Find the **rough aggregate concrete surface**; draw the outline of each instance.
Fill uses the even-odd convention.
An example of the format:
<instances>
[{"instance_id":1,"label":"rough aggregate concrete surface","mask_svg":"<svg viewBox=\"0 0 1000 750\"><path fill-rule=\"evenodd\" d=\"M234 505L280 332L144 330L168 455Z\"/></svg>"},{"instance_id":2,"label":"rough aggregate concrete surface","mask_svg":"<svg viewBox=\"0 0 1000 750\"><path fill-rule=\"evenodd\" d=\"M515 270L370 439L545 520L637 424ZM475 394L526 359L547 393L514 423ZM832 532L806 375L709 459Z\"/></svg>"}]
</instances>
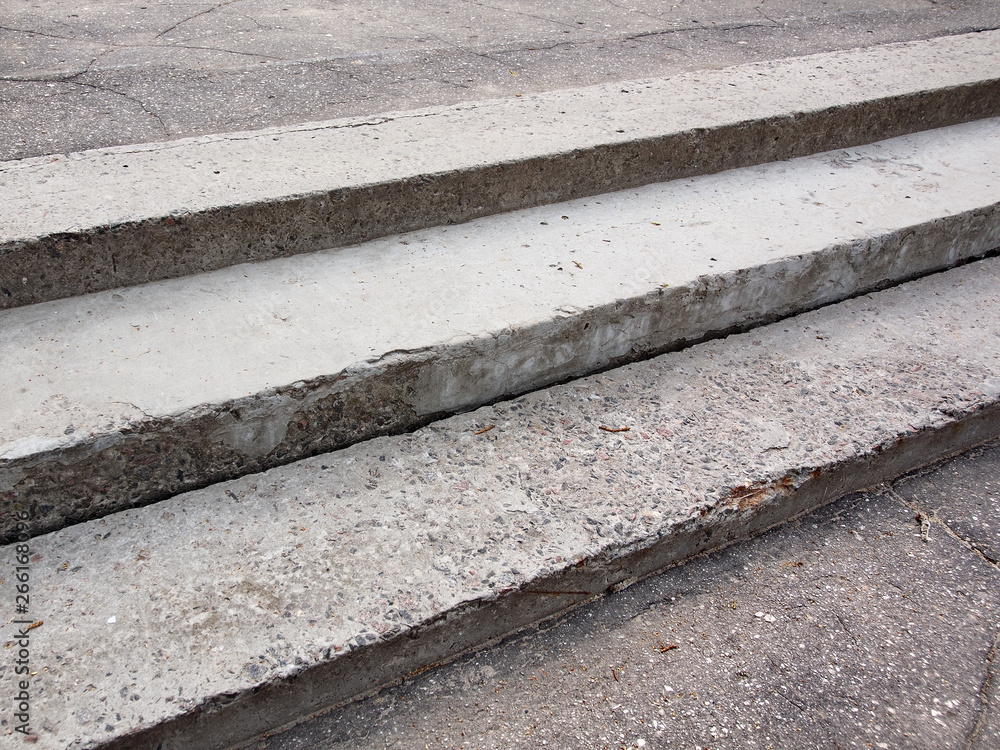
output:
<instances>
[{"instance_id":1,"label":"rough aggregate concrete surface","mask_svg":"<svg viewBox=\"0 0 1000 750\"><path fill-rule=\"evenodd\" d=\"M757 538L665 572L475 654L246 746L255 750L514 748L590 749L687 748L737 749L866 747L903 750L984 749L999 747L995 662L1000 634L1000 569L977 553L976 541L996 528L980 504L1000 502L1000 443L995 442L885 487L848 497ZM924 537L916 512L932 508L937 497L947 500L955 515L937 516ZM959 536L971 534L972 546Z\"/></svg>"},{"instance_id":2,"label":"rough aggregate concrete surface","mask_svg":"<svg viewBox=\"0 0 1000 750\"><path fill-rule=\"evenodd\" d=\"M647 80L337 121L32 158L0 164L0 306L12 307L206 271L235 264L342 246L396 233L677 178L790 158L1000 114L1000 30L766 62Z\"/></svg>"},{"instance_id":3,"label":"rough aggregate concrete surface","mask_svg":"<svg viewBox=\"0 0 1000 750\"><path fill-rule=\"evenodd\" d=\"M479 3L450 0L412 5L385 0L287 0L279 5L261 0L214 3L180 2L135 4L106 0L91 0L84 6L56 0L37 0L31 3L6 3L0 30L0 102L8 116L0 120L0 160L219 132L242 130L525 94L842 49L935 37L1000 27L1000 7L991 0L968 0L950 5L914 0L885 0L875 5L864 0L768 0L767 4L726 0L691 0L670 4L648 0L628 4L588 0Z\"/></svg>"},{"instance_id":4,"label":"rough aggregate concrete surface","mask_svg":"<svg viewBox=\"0 0 1000 750\"><path fill-rule=\"evenodd\" d=\"M31 505L35 532L54 528L421 424L442 413L452 413L701 339L709 334L748 327L976 257L1000 247L1000 119L967 124L851 149L596 197L376 241L357 247L226 269L210 274L0 312L0 412L0 499Z\"/></svg>"},{"instance_id":5,"label":"rough aggregate concrete surface","mask_svg":"<svg viewBox=\"0 0 1000 750\"><path fill-rule=\"evenodd\" d=\"M996 436L999 393L1000 260L989 259L733 336L456 416L408 435L384 438L32 539L32 618L45 623L32 631L32 701L39 747L221 747L358 694L570 606L636 576L760 530L841 494L878 482L931 458ZM0 594L12 600L11 577Z\"/></svg>"}]
</instances>

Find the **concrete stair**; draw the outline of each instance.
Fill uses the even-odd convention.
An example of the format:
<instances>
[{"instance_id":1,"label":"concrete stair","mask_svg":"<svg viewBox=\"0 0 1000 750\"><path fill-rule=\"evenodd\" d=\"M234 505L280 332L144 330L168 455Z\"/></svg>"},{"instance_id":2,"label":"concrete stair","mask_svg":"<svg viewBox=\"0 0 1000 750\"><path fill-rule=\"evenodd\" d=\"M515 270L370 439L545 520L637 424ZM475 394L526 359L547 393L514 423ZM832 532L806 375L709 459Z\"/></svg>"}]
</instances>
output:
<instances>
[{"instance_id":1,"label":"concrete stair","mask_svg":"<svg viewBox=\"0 0 1000 750\"><path fill-rule=\"evenodd\" d=\"M379 237L533 206L863 144L931 128L1000 115L1000 66L995 55L1000 31L985 32L815 55L640 81L379 116L26 159L4 164L0 171L0 197L5 208L0 229L0 307L12 307L211 270L235 264L345 246Z\"/></svg>"},{"instance_id":2,"label":"concrete stair","mask_svg":"<svg viewBox=\"0 0 1000 750\"><path fill-rule=\"evenodd\" d=\"M32 725L39 747L227 747L391 682L688 557L758 532L815 506L998 435L1000 375L996 325L1000 294L1000 118L1000 32L986 32L641 82L345 122L32 159L0 165L0 193L14 218L3 226L0 476L6 555L17 558L16 539L30 536L32 605L3 632L8 639L31 623ZM13 602L13 576L0 589Z\"/></svg>"}]
</instances>

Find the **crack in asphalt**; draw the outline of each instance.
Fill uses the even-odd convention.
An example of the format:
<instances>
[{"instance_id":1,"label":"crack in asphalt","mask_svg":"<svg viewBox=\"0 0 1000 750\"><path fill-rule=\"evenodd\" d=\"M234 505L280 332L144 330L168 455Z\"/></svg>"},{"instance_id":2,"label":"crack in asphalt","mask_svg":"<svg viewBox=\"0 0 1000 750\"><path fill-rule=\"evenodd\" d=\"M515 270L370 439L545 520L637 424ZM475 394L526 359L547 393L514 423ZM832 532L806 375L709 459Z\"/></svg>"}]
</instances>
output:
<instances>
[{"instance_id":1,"label":"crack in asphalt","mask_svg":"<svg viewBox=\"0 0 1000 750\"><path fill-rule=\"evenodd\" d=\"M491 56L490 54L479 52L472 48L465 47L455 42L452 42L436 34L425 32L419 29L395 20L389 19L385 19L392 23L408 31L412 34L418 36L417 42L421 36L426 38L435 40L445 47L457 50L461 52L490 60L501 65L505 64L503 61Z\"/></svg>"},{"instance_id":2,"label":"crack in asphalt","mask_svg":"<svg viewBox=\"0 0 1000 750\"><path fill-rule=\"evenodd\" d=\"M538 20L572 29L578 29L581 24L577 24L569 23L550 18L548 18L510 8L506 8L490 5L474 0L462 0L467 3L479 7L512 14Z\"/></svg>"},{"instance_id":3,"label":"crack in asphalt","mask_svg":"<svg viewBox=\"0 0 1000 750\"><path fill-rule=\"evenodd\" d=\"M4 75L0 76L0 81L35 83L64 82L70 82L74 79L90 73L94 65L103 58L119 49L186 49L212 51L267 60L282 64L302 64L308 66L320 64L329 61L325 59L310 61L295 60L257 53L234 50L218 47L171 42L164 44L141 43L137 44L119 44L100 53L89 62L85 68L66 74L27 76L18 76ZM125 69L143 67L135 65L126 66L116 69Z\"/></svg>"},{"instance_id":4,"label":"crack in asphalt","mask_svg":"<svg viewBox=\"0 0 1000 750\"><path fill-rule=\"evenodd\" d=\"M755 8L756 12L775 26L780 27L784 27L786 23L777 21L766 14L763 10L763 3Z\"/></svg>"},{"instance_id":5,"label":"crack in asphalt","mask_svg":"<svg viewBox=\"0 0 1000 750\"><path fill-rule=\"evenodd\" d=\"M709 27L701 26L689 26L660 30L654 30L623 37L621 39L625 41L644 39L649 37L664 36L694 31L725 32L750 28L772 28L771 24L757 23L735 23L733 24L726 24Z\"/></svg>"},{"instance_id":6,"label":"crack in asphalt","mask_svg":"<svg viewBox=\"0 0 1000 750\"><path fill-rule=\"evenodd\" d=\"M582 42L570 41L557 42L546 46L524 47L519 49L518 51L548 51L562 47L571 47L586 44L591 44L600 40L590 40Z\"/></svg>"},{"instance_id":7,"label":"crack in asphalt","mask_svg":"<svg viewBox=\"0 0 1000 750\"><path fill-rule=\"evenodd\" d=\"M990 713L990 689L997 676L997 657L1000 652L1000 628L995 633L993 644L985 659L986 675L980 690L981 701L976 713L976 721L963 746L963 750L975 750ZM943 529L945 533L974 555L996 570L1000 568L998 561L992 560L973 542L962 537L935 513L928 514L930 522ZM909 511L925 514L924 510L915 503L906 501L891 485L886 488L886 495ZM922 476L940 469L940 463L935 463L919 472L916 476Z\"/></svg>"},{"instance_id":8,"label":"crack in asphalt","mask_svg":"<svg viewBox=\"0 0 1000 750\"><path fill-rule=\"evenodd\" d=\"M611 0L605 0L606 3L614 7L633 13L637 13L648 18L659 21L663 21L662 15L654 15L642 10L627 7L614 2Z\"/></svg>"},{"instance_id":9,"label":"crack in asphalt","mask_svg":"<svg viewBox=\"0 0 1000 750\"><path fill-rule=\"evenodd\" d=\"M111 88L92 83L73 80L62 81L71 85L90 88L105 93L113 94L121 97L138 105L143 112L155 119L164 133L169 135L170 131L160 116L156 112L152 110L141 100L133 96Z\"/></svg>"},{"instance_id":10,"label":"crack in asphalt","mask_svg":"<svg viewBox=\"0 0 1000 750\"><path fill-rule=\"evenodd\" d=\"M156 35L153 39L158 39L175 30L182 25L201 16L209 14L219 9L231 5L241 0L227 0L206 10L198 12L179 21Z\"/></svg>"},{"instance_id":11,"label":"crack in asphalt","mask_svg":"<svg viewBox=\"0 0 1000 750\"><path fill-rule=\"evenodd\" d=\"M792 698L779 690L775 690L774 694L781 698L791 705L795 707L800 713L804 713L806 710L806 705Z\"/></svg>"},{"instance_id":12,"label":"crack in asphalt","mask_svg":"<svg viewBox=\"0 0 1000 750\"><path fill-rule=\"evenodd\" d=\"M258 53L239 51L217 47L179 43L172 43L164 45L134 45L138 47L149 47L174 49L172 48L199 50L214 51L237 55L283 62L302 62L296 60Z\"/></svg>"},{"instance_id":13,"label":"crack in asphalt","mask_svg":"<svg viewBox=\"0 0 1000 750\"><path fill-rule=\"evenodd\" d=\"M996 633L992 647L986 658L986 676L980 690L981 703L977 710L976 719L974 726L968 737L964 746L964 750L974 750L989 716L990 702L989 690L997 676L997 656L1000 651L1000 628Z\"/></svg>"},{"instance_id":14,"label":"crack in asphalt","mask_svg":"<svg viewBox=\"0 0 1000 750\"><path fill-rule=\"evenodd\" d=\"M92 69L101 59L114 51L114 48L109 48L96 55L90 61L83 69L72 73L53 76L23 77L19 78L11 77L0 77L0 80L10 81L40 83L76 83L76 79L89 73Z\"/></svg>"},{"instance_id":15,"label":"crack in asphalt","mask_svg":"<svg viewBox=\"0 0 1000 750\"><path fill-rule=\"evenodd\" d=\"M856 644L860 644L860 640L858 636L852 632L845 622L842 616L838 613L834 613L844 633L850 637Z\"/></svg>"},{"instance_id":16,"label":"crack in asphalt","mask_svg":"<svg viewBox=\"0 0 1000 750\"><path fill-rule=\"evenodd\" d=\"M438 116L440 112L416 112L375 119L344 123L323 123L318 125L312 124L308 126L281 128L281 134L313 132L317 131L379 126L385 123L401 119L417 119ZM157 143L152 146L141 144L134 148L129 148L125 145L116 147L116 154L147 154L187 147L185 142ZM243 136L235 136L229 133L200 136L207 141L244 141L258 139L273 139L275 134L269 131L262 133L253 133ZM459 111L467 111L479 108L476 103L456 105L449 109L448 113ZM34 165L20 165L16 162L11 162L3 167L0 171L19 169L35 169ZM121 92L105 89L110 92L133 100L152 116L159 119L155 112L147 110L141 102ZM94 84L72 81L68 81L73 85L85 86L105 90Z\"/></svg>"},{"instance_id":17,"label":"crack in asphalt","mask_svg":"<svg viewBox=\"0 0 1000 750\"><path fill-rule=\"evenodd\" d=\"M6 31L14 33L21 33L25 34L65 40L70 41L77 41L76 37L69 37L43 32L0 25L0 31Z\"/></svg>"},{"instance_id":18,"label":"crack in asphalt","mask_svg":"<svg viewBox=\"0 0 1000 750\"><path fill-rule=\"evenodd\" d=\"M1000 569L1000 563L988 557L978 545L970 540L964 538L934 512L929 513L916 503L910 502L901 496L893 487L889 486L886 490L886 494L909 510L920 514L924 514L928 517L931 524L935 524L944 530L946 534L952 538L983 561L995 569Z\"/></svg>"}]
</instances>

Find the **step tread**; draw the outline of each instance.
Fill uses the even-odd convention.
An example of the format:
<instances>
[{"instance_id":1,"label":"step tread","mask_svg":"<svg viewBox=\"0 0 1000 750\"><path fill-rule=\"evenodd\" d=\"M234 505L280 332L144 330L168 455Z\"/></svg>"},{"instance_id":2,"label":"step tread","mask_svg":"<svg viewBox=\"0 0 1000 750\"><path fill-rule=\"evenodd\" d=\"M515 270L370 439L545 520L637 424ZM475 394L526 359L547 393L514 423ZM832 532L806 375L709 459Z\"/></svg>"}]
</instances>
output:
<instances>
[{"instance_id":1,"label":"step tread","mask_svg":"<svg viewBox=\"0 0 1000 750\"><path fill-rule=\"evenodd\" d=\"M409 435L384 438L32 539L32 621L45 621L31 632L31 704L41 747L190 747L220 747L359 693L571 605L628 578L767 527L803 510L993 435L1000 392L997 322L1000 318L1000 259L989 259L726 338L456 416ZM929 435L937 452L911 447ZM986 427L968 426L983 414L995 415Z\"/></svg>"},{"instance_id":2,"label":"step tread","mask_svg":"<svg viewBox=\"0 0 1000 750\"><path fill-rule=\"evenodd\" d=\"M681 74L667 78L623 82L502 99L261 130L107 148L0 163L0 194L7 209L0 224L0 240L9 241L248 203L257 203L525 159L736 122L849 105L877 98L969 84L1000 74L1000 57L995 53L1000 30L826 53ZM900 64L908 52L934 63L916 71ZM217 180L210 177L219 168L226 170Z\"/></svg>"},{"instance_id":3,"label":"step tread","mask_svg":"<svg viewBox=\"0 0 1000 750\"><path fill-rule=\"evenodd\" d=\"M614 364L626 358L834 301L875 285L940 268L1000 247L1000 118L961 125L838 152L658 185L379 240L354 248L283 259L138 287L0 312L0 413L0 491L38 503L52 503L52 521L78 518L75 503L106 497L109 511L150 497L129 489L138 478L151 487L183 489L283 462L379 433L412 427L435 414L454 412ZM364 402L352 428L341 417L346 403ZM183 456L202 456L172 463L164 457L172 446ZM133 473L156 463L145 477Z\"/></svg>"}]
</instances>

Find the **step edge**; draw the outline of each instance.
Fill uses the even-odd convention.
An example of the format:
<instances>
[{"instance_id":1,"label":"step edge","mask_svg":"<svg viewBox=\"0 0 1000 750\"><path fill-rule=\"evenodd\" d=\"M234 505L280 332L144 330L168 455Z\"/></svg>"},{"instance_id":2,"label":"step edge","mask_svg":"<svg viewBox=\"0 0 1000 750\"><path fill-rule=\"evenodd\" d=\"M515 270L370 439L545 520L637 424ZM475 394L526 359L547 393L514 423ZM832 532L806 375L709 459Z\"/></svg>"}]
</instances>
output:
<instances>
[{"instance_id":1,"label":"step edge","mask_svg":"<svg viewBox=\"0 0 1000 750\"><path fill-rule=\"evenodd\" d=\"M197 746L219 750L245 746L260 734L295 725L285 720L288 715L313 716L373 694L417 674L494 643L539 622L557 618L576 607L693 558L752 537L852 493L869 489L902 475L1000 436L1000 400L994 400L956 418L891 439L863 454L832 464L802 467L762 487L746 505L739 498L742 487L724 488L730 499L710 509L706 516L679 523L677 530L658 538L648 538L562 567L495 598L466 601L432 619L369 646L361 646L327 662L315 665L235 696L227 694L206 701L190 711L167 722L105 743L90 743L83 747L105 750L139 750L155 746L167 750ZM544 590L572 591L570 603L556 603L565 596L539 596ZM347 685L336 698L328 693L331 684ZM299 701L297 692L313 697L326 691L327 698ZM426 649L414 655L418 643Z\"/></svg>"}]
</instances>

